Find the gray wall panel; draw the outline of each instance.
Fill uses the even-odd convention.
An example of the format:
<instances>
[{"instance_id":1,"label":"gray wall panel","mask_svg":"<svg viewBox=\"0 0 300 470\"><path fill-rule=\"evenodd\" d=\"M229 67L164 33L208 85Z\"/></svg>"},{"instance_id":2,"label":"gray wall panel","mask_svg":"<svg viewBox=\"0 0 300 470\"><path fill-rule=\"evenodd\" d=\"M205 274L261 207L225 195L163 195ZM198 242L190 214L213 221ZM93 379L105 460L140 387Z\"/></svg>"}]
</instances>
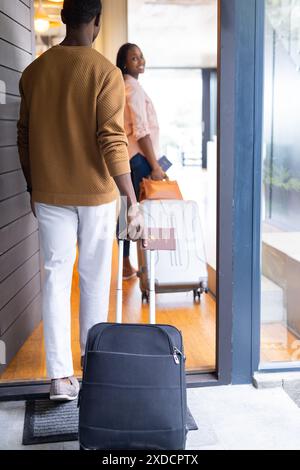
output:
<instances>
[{"instance_id":1,"label":"gray wall panel","mask_svg":"<svg viewBox=\"0 0 300 470\"><path fill-rule=\"evenodd\" d=\"M31 54L31 31L17 23L12 19L0 12L0 38L22 49L23 49Z\"/></svg>"},{"instance_id":2,"label":"gray wall panel","mask_svg":"<svg viewBox=\"0 0 300 470\"><path fill-rule=\"evenodd\" d=\"M2 147L4 148L0 148L0 174L20 169L21 168L18 151L17 147Z\"/></svg>"},{"instance_id":3,"label":"gray wall panel","mask_svg":"<svg viewBox=\"0 0 300 470\"><path fill-rule=\"evenodd\" d=\"M36 253L13 273L0 284L0 308L4 307L24 286L27 283L39 272L40 266L39 253Z\"/></svg>"},{"instance_id":4,"label":"gray wall panel","mask_svg":"<svg viewBox=\"0 0 300 470\"><path fill-rule=\"evenodd\" d=\"M30 258L32 257L32 253L38 252L38 232L36 231L31 235L7 252L0 257L0 282L2 282L15 271Z\"/></svg>"},{"instance_id":5,"label":"gray wall panel","mask_svg":"<svg viewBox=\"0 0 300 470\"><path fill-rule=\"evenodd\" d=\"M2 336L5 332L14 322L34 299L39 293L41 289L41 282L40 275L39 273L31 279L17 294L15 297L0 310L0 336Z\"/></svg>"},{"instance_id":6,"label":"gray wall panel","mask_svg":"<svg viewBox=\"0 0 300 470\"><path fill-rule=\"evenodd\" d=\"M9 199L0 202L0 228L13 222L17 219L27 214L31 211L30 205L30 201L27 193L24 193Z\"/></svg>"},{"instance_id":7,"label":"gray wall panel","mask_svg":"<svg viewBox=\"0 0 300 470\"><path fill-rule=\"evenodd\" d=\"M0 11L4 13L11 18L25 27L30 30L31 28L31 13L29 8L25 4L18 0L1 0L0 7Z\"/></svg>"},{"instance_id":8,"label":"gray wall panel","mask_svg":"<svg viewBox=\"0 0 300 470\"><path fill-rule=\"evenodd\" d=\"M26 191L27 186L22 170L18 170L13 172L2 175L0 175L0 201L4 200L21 193Z\"/></svg>"},{"instance_id":9,"label":"gray wall panel","mask_svg":"<svg viewBox=\"0 0 300 470\"><path fill-rule=\"evenodd\" d=\"M26 183L20 167L17 145L17 122L19 115L19 82L22 72L32 61L34 54L34 34L32 30L33 20L33 0L0 0L0 338L6 342L9 363L41 320L40 285L41 284L39 250L38 225L31 211L29 197L26 191ZM5 367L0 368L0 380L2 371Z\"/></svg>"},{"instance_id":10,"label":"gray wall panel","mask_svg":"<svg viewBox=\"0 0 300 470\"><path fill-rule=\"evenodd\" d=\"M20 98L15 96L7 95L6 95L5 99L5 103L0 104L0 120L12 120L17 121L19 118Z\"/></svg>"},{"instance_id":11,"label":"gray wall panel","mask_svg":"<svg viewBox=\"0 0 300 470\"><path fill-rule=\"evenodd\" d=\"M0 121L0 147L9 146L15 146L17 141L17 131L16 122L14 121L7 121L3 120L5 121Z\"/></svg>"},{"instance_id":12,"label":"gray wall panel","mask_svg":"<svg viewBox=\"0 0 300 470\"><path fill-rule=\"evenodd\" d=\"M12 69L20 72L24 70L32 61L32 55L0 39L0 49L1 65Z\"/></svg>"},{"instance_id":13,"label":"gray wall panel","mask_svg":"<svg viewBox=\"0 0 300 470\"><path fill-rule=\"evenodd\" d=\"M38 225L36 220L31 212L10 224L1 229L0 230L0 255L6 252L26 238L38 229ZM29 207L28 210L29 213Z\"/></svg>"},{"instance_id":14,"label":"gray wall panel","mask_svg":"<svg viewBox=\"0 0 300 470\"><path fill-rule=\"evenodd\" d=\"M3 373L7 366L14 357L19 350L23 345L27 339L32 333L34 329L38 326L41 320L41 297L39 294L34 300L24 311L20 316L12 325L0 339L0 340L4 342L6 346L6 365L0 365L0 374Z\"/></svg>"},{"instance_id":15,"label":"gray wall panel","mask_svg":"<svg viewBox=\"0 0 300 470\"><path fill-rule=\"evenodd\" d=\"M5 92L11 94L19 96L19 81L21 77L21 72L17 72L13 70L8 69L0 65L0 81L4 82L5 85L2 84L0 88L1 90L5 90Z\"/></svg>"}]
</instances>

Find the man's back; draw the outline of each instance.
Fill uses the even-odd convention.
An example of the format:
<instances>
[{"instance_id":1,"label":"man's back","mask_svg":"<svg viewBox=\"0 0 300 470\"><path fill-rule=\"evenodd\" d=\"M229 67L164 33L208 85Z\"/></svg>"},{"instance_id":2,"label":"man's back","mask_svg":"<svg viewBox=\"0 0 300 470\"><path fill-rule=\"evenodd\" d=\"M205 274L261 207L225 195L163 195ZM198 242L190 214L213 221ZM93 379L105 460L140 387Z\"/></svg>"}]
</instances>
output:
<instances>
[{"instance_id":1,"label":"man's back","mask_svg":"<svg viewBox=\"0 0 300 470\"><path fill-rule=\"evenodd\" d=\"M20 84L22 101L19 125L19 145L22 164L30 167L30 176L34 201L60 205L96 205L110 202L116 198L116 187L112 177L129 172L127 146L127 140L123 129L124 109L124 84L120 73L108 60L90 47L78 46L55 46L31 64L24 72Z\"/></svg>"}]
</instances>

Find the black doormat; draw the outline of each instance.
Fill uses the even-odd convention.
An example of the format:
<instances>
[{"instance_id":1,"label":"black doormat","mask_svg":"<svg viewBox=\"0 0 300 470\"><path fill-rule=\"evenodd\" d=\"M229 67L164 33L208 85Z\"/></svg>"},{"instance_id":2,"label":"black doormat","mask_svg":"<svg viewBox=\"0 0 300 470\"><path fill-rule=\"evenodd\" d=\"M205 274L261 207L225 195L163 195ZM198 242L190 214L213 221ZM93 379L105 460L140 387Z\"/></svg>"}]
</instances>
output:
<instances>
[{"instance_id":1,"label":"black doormat","mask_svg":"<svg viewBox=\"0 0 300 470\"><path fill-rule=\"evenodd\" d=\"M26 402L23 436L22 444L26 445L73 441L78 440L78 427L79 411L77 407L77 400L59 403L47 399L43 400L31 400Z\"/></svg>"},{"instance_id":2,"label":"black doormat","mask_svg":"<svg viewBox=\"0 0 300 470\"><path fill-rule=\"evenodd\" d=\"M61 442L74 441L78 441L78 429L79 411L77 407L77 400L61 403L55 402L48 400L34 400L26 402L23 436L23 445L28 445ZM189 431L198 429L197 425L189 409L187 415L187 426Z\"/></svg>"}]
</instances>

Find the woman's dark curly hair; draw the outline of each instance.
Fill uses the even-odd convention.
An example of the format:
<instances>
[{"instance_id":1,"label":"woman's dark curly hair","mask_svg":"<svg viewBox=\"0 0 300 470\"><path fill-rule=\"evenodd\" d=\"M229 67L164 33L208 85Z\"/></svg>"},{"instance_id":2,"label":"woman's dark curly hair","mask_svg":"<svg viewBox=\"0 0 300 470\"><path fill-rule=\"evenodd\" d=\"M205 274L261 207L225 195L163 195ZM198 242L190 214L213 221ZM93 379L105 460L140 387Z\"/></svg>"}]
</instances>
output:
<instances>
[{"instance_id":1,"label":"woman's dark curly hair","mask_svg":"<svg viewBox=\"0 0 300 470\"><path fill-rule=\"evenodd\" d=\"M101 0L64 0L63 8L62 13L64 20L66 24L72 27L77 27L82 24L88 23L94 18L102 13L102 4Z\"/></svg>"},{"instance_id":2,"label":"woman's dark curly hair","mask_svg":"<svg viewBox=\"0 0 300 470\"><path fill-rule=\"evenodd\" d=\"M134 47L137 47L139 50L139 47L135 44L129 43L125 43L127 44L122 45L119 50L117 56L116 64L118 68L122 71L122 75L126 73L126 67L127 55L128 51Z\"/></svg>"}]
</instances>

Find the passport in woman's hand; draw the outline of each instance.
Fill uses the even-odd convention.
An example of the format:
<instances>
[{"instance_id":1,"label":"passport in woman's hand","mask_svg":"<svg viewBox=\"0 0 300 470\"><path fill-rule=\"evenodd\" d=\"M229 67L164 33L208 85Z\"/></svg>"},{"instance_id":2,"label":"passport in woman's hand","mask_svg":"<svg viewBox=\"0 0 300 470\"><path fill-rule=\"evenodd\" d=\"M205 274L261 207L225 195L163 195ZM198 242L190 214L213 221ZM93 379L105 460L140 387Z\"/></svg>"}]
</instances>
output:
<instances>
[{"instance_id":1,"label":"passport in woman's hand","mask_svg":"<svg viewBox=\"0 0 300 470\"><path fill-rule=\"evenodd\" d=\"M167 171L172 165L172 164L168 159L166 156L162 156L158 161L159 164L163 170L163 171L167 172Z\"/></svg>"}]
</instances>

